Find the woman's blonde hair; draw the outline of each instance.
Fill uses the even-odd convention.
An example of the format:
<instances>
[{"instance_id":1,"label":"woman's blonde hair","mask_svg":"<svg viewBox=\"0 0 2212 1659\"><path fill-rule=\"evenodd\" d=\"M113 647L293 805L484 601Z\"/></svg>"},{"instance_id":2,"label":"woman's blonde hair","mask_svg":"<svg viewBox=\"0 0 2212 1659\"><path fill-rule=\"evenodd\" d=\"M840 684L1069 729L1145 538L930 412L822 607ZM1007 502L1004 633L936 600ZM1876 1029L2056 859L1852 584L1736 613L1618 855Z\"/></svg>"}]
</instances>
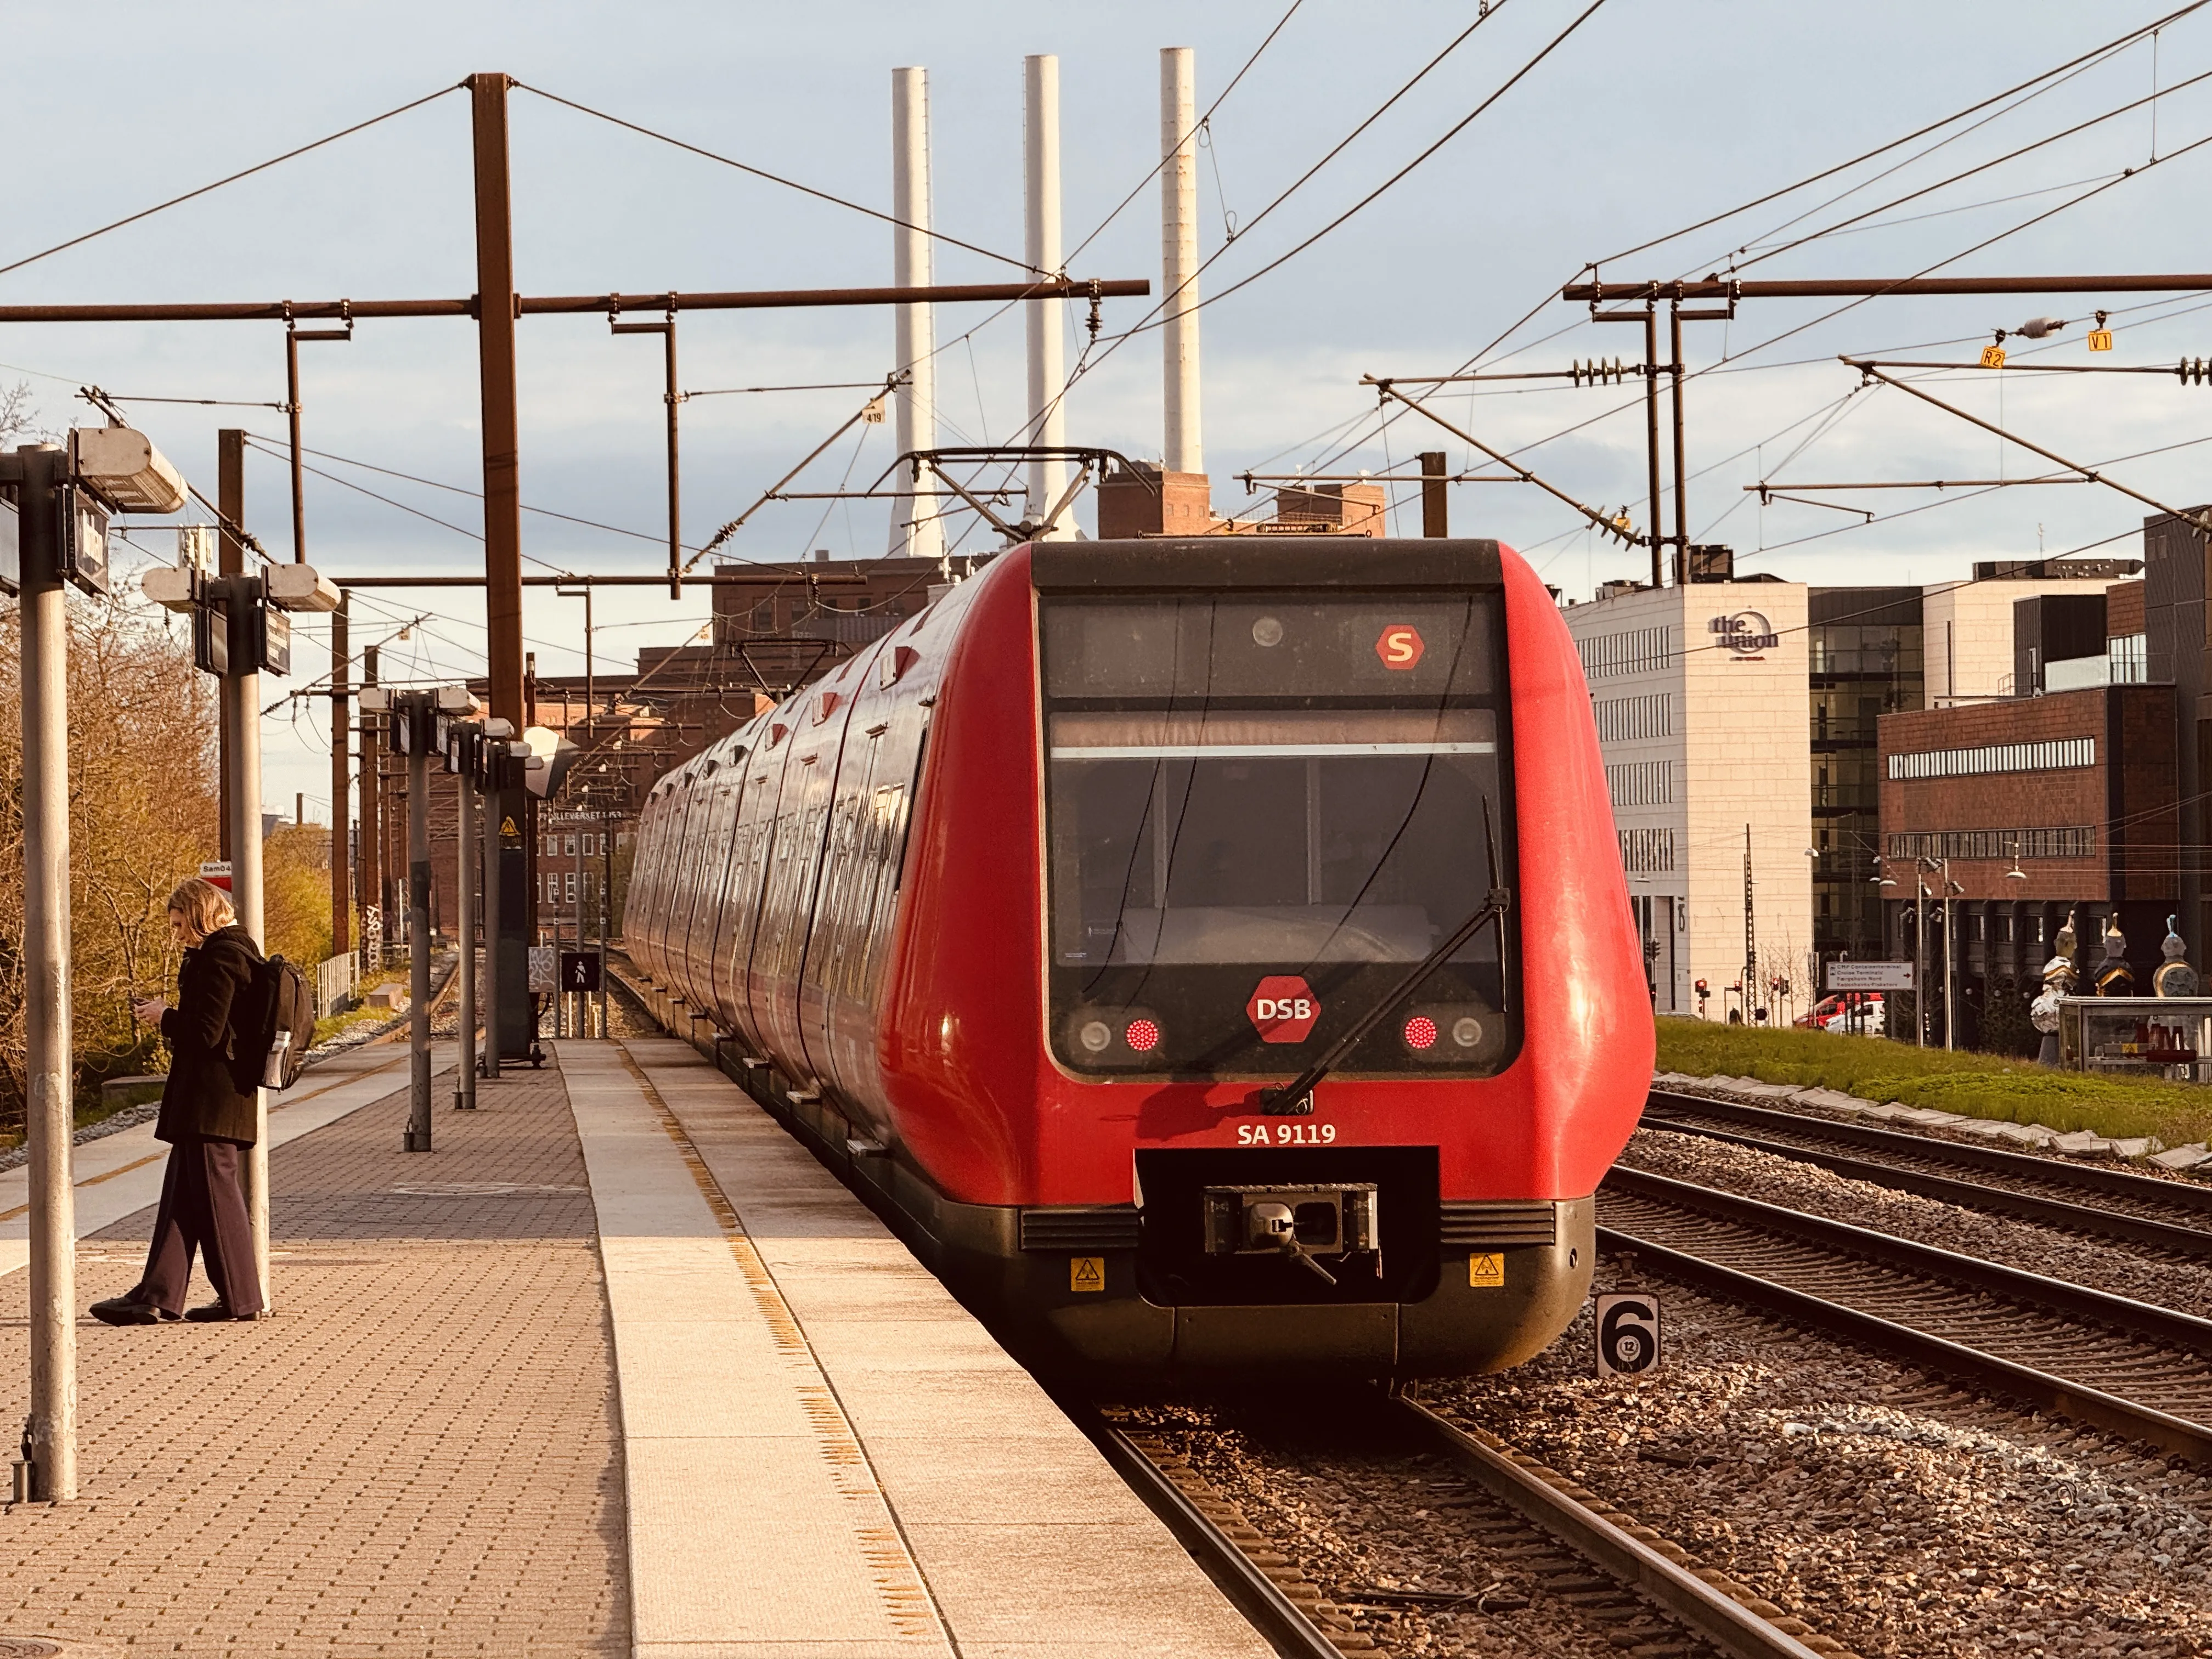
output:
<instances>
[{"instance_id":1,"label":"woman's blonde hair","mask_svg":"<svg viewBox=\"0 0 2212 1659\"><path fill-rule=\"evenodd\" d=\"M207 880L193 877L179 884L169 896L167 909L183 917L187 929L198 940L204 940L210 934L235 922L235 913L228 895Z\"/></svg>"}]
</instances>

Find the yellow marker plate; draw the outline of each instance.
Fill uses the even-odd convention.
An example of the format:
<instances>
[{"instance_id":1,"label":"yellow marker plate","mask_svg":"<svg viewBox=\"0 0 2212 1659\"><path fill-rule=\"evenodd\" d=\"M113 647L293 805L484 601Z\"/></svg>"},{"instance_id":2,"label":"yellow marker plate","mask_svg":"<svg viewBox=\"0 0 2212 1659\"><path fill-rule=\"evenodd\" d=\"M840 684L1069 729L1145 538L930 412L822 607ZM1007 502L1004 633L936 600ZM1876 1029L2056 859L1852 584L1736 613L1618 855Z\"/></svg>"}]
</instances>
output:
<instances>
[{"instance_id":1,"label":"yellow marker plate","mask_svg":"<svg viewBox=\"0 0 2212 1659\"><path fill-rule=\"evenodd\" d=\"M2097 329L2090 331L2087 336L2088 348L2091 351L2109 351L2112 349L2112 332L2108 329Z\"/></svg>"},{"instance_id":2,"label":"yellow marker plate","mask_svg":"<svg viewBox=\"0 0 2212 1659\"><path fill-rule=\"evenodd\" d=\"M1469 1285L1479 1289L1502 1287L1505 1283L1503 1255L1497 1253L1473 1253L1469 1259Z\"/></svg>"},{"instance_id":3,"label":"yellow marker plate","mask_svg":"<svg viewBox=\"0 0 2212 1659\"><path fill-rule=\"evenodd\" d=\"M1070 1259L1070 1290L1078 1292L1099 1292L1104 1290L1104 1258L1094 1256L1076 1256Z\"/></svg>"},{"instance_id":4,"label":"yellow marker plate","mask_svg":"<svg viewBox=\"0 0 2212 1659\"><path fill-rule=\"evenodd\" d=\"M2006 356L2001 346L1993 344L1983 348L1980 356L1980 366L1986 369L2001 369L2005 366Z\"/></svg>"}]
</instances>

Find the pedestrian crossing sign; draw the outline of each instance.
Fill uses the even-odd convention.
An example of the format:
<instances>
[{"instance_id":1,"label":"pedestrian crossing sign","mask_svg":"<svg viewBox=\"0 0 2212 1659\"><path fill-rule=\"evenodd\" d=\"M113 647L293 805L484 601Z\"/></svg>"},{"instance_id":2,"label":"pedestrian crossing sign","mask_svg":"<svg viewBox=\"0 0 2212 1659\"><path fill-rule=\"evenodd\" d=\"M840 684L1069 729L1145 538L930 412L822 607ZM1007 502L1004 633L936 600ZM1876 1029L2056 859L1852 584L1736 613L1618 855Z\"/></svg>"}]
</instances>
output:
<instances>
[{"instance_id":1,"label":"pedestrian crossing sign","mask_svg":"<svg viewBox=\"0 0 2212 1659\"><path fill-rule=\"evenodd\" d=\"M1072 1292L1099 1292L1103 1291L1103 1258L1094 1256L1076 1256L1071 1258L1070 1286Z\"/></svg>"},{"instance_id":2,"label":"pedestrian crossing sign","mask_svg":"<svg viewBox=\"0 0 2212 1659\"><path fill-rule=\"evenodd\" d=\"M1469 1283L1473 1288L1499 1288L1504 1285L1504 1269L1501 1253L1471 1253L1469 1263Z\"/></svg>"}]
</instances>

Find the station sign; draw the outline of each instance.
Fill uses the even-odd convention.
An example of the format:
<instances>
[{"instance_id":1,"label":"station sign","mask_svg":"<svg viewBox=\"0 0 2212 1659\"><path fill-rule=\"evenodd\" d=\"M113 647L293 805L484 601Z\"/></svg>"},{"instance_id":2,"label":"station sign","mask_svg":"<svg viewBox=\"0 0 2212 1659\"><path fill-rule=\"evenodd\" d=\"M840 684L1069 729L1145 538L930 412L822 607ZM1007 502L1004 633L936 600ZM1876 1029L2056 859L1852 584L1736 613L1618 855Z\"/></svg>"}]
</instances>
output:
<instances>
[{"instance_id":1,"label":"station sign","mask_svg":"<svg viewBox=\"0 0 2212 1659\"><path fill-rule=\"evenodd\" d=\"M1826 963L1826 988L1831 991L1907 991L1913 989L1915 963L1908 962L1838 961Z\"/></svg>"},{"instance_id":2,"label":"station sign","mask_svg":"<svg viewBox=\"0 0 2212 1659\"><path fill-rule=\"evenodd\" d=\"M227 860L206 861L200 863L198 872L200 878L226 892L232 891L232 862Z\"/></svg>"}]
</instances>

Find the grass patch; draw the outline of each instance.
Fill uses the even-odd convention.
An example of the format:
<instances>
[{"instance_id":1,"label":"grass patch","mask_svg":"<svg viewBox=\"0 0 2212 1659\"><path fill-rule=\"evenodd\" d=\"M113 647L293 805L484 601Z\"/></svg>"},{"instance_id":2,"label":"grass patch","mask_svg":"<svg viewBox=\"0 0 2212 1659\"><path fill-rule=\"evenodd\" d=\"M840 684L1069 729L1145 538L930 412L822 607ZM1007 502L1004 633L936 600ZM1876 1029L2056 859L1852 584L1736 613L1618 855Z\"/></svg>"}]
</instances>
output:
<instances>
[{"instance_id":1,"label":"grass patch","mask_svg":"<svg viewBox=\"0 0 2212 1659\"><path fill-rule=\"evenodd\" d=\"M363 1024L379 1024L391 1018L391 1011L364 1006L358 1007L325 1017L316 1021L310 1047L319 1045L346 1031Z\"/></svg>"},{"instance_id":2,"label":"grass patch","mask_svg":"<svg viewBox=\"0 0 2212 1659\"><path fill-rule=\"evenodd\" d=\"M2133 1079L2062 1071L2001 1056L1921 1049L1887 1041L1797 1029L1765 1030L1670 1017L1657 1020L1657 1069L1700 1076L1722 1074L1836 1090L1870 1100L2025 1123L2039 1122L2063 1132L2085 1128L2112 1138L2154 1135L2170 1146L2203 1141L2212 1135L2212 1090L2157 1079Z\"/></svg>"}]
</instances>

